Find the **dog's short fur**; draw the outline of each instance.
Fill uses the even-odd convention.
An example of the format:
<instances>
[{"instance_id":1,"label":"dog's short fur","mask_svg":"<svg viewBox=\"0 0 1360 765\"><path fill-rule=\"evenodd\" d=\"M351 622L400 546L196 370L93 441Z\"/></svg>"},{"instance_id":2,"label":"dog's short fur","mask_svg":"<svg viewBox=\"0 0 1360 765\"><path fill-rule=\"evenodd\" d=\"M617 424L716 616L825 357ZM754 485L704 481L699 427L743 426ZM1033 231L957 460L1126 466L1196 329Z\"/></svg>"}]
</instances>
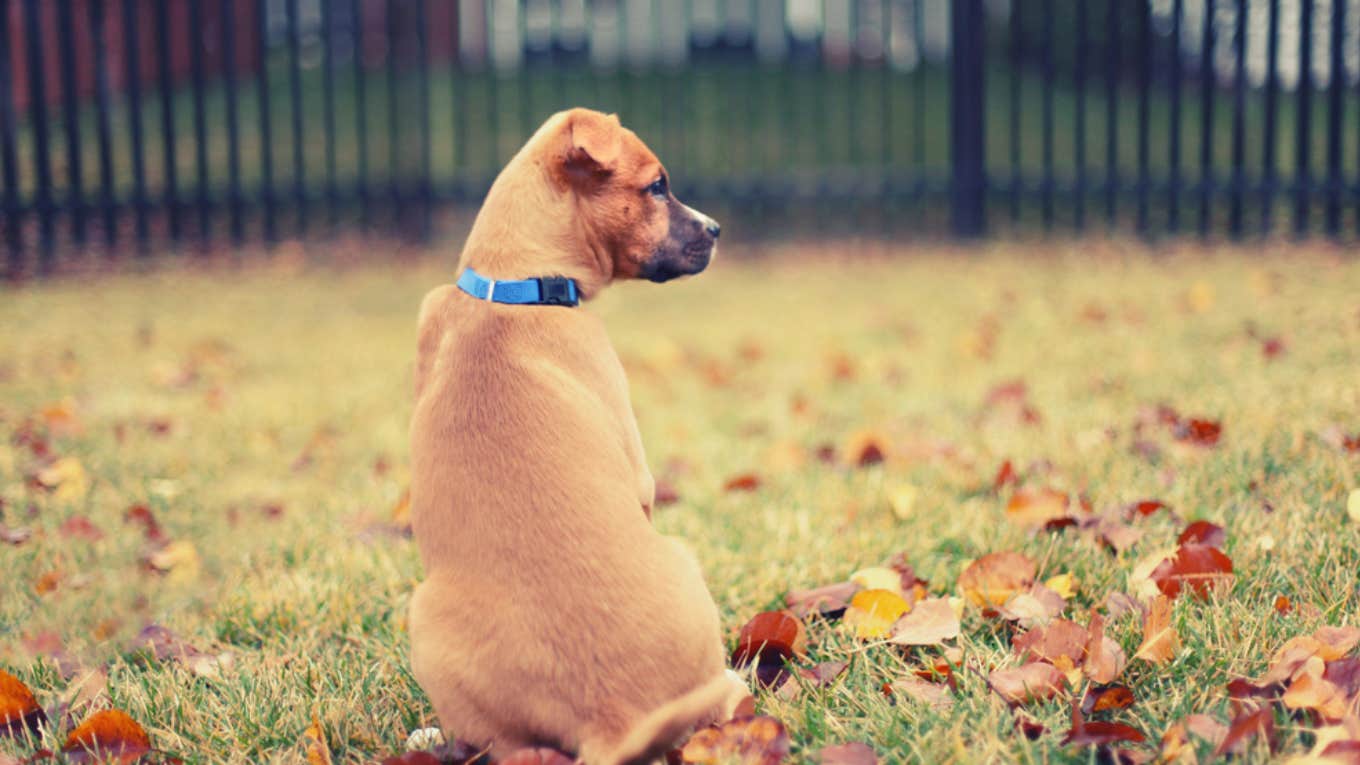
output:
<instances>
[{"instance_id":1,"label":"dog's short fur","mask_svg":"<svg viewBox=\"0 0 1360 765\"><path fill-rule=\"evenodd\" d=\"M413 594L410 612L413 670L450 735L491 747L497 757L520 747L545 745L576 753L588 764L632 763L653 759L694 726L728 715L748 693L725 669L718 614L692 555L649 523L654 491L621 365L599 319L583 308L504 305L480 301L450 286L428 294L420 310L412 443L412 518L426 577ZM666 187L665 170L650 150L614 117L578 108L552 116L503 170L485 199L459 263L498 281L551 275L574 278L587 299L616 279L645 278L658 282L706 268L718 236L717 223L679 203Z\"/></svg>"}]
</instances>

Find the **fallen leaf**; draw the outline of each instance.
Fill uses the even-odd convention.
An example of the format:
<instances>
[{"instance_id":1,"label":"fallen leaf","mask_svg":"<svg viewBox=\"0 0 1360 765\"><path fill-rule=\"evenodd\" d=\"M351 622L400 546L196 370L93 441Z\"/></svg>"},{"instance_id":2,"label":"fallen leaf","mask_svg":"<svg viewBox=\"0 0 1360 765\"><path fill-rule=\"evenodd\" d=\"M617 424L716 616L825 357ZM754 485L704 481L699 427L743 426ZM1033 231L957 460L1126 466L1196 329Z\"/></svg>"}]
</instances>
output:
<instances>
[{"instance_id":1,"label":"fallen leaf","mask_svg":"<svg viewBox=\"0 0 1360 765\"><path fill-rule=\"evenodd\" d=\"M1227 736L1229 726L1212 717L1202 714L1193 714L1186 717L1184 722L1188 730L1217 748Z\"/></svg>"},{"instance_id":2,"label":"fallen leaf","mask_svg":"<svg viewBox=\"0 0 1360 765\"><path fill-rule=\"evenodd\" d=\"M71 502L82 498L88 490L88 478L82 463L74 457L66 457L57 460L39 472L36 477L39 484L50 491L54 499L64 502Z\"/></svg>"},{"instance_id":3,"label":"fallen leaf","mask_svg":"<svg viewBox=\"0 0 1360 765\"><path fill-rule=\"evenodd\" d=\"M1251 712L1245 713L1235 718L1229 726L1226 735L1215 750L1215 757L1231 753L1242 753L1252 738L1262 738L1270 751L1274 752L1275 725L1273 711L1268 707Z\"/></svg>"},{"instance_id":4,"label":"fallen leaf","mask_svg":"<svg viewBox=\"0 0 1360 765\"><path fill-rule=\"evenodd\" d=\"M1216 446L1220 441L1222 433L1222 427L1221 422L1206 419L1188 418L1180 421L1174 428L1174 435L1178 441L1200 447L1207 448Z\"/></svg>"},{"instance_id":5,"label":"fallen leaf","mask_svg":"<svg viewBox=\"0 0 1360 765\"><path fill-rule=\"evenodd\" d=\"M817 689L827 686L843 673L848 667L848 661L821 662L810 668L798 666L783 684L769 684L777 686L776 695L787 701L791 701L799 696L804 689Z\"/></svg>"},{"instance_id":6,"label":"fallen leaf","mask_svg":"<svg viewBox=\"0 0 1360 765\"><path fill-rule=\"evenodd\" d=\"M1144 733L1131 726L1122 723L1099 721L1085 721L1079 712L1074 710L1073 723L1063 740L1064 745L1075 747L1107 747L1112 744L1127 742L1132 743L1142 743L1145 739Z\"/></svg>"},{"instance_id":7,"label":"fallen leaf","mask_svg":"<svg viewBox=\"0 0 1360 765\"><path fill-rule=\"evenodd\" d=\"M76 763L115 762L124 764L133 763L151 751L150 739L143 727L121 710L111 709L96 713L87 719L69 734L62 748L67 757Z\"/></svg>"},{"instance_id":8,"label":"fallen leaf","mask_svg":"<svg viewBox=\"0 0 1360 765\"><path fill-rule=\"evenodd\" d=\"M1334 684L1323 678L1324 663L1319 657L1313 657L1306 665L1304 670L1290 685L1281 698L1286 707L1293 709L1307 709L1314 710L1325 719L1333 721L1341 719L1347 712L1348 700L1345 694Z\"/></svg>"},{"instance_id":9,"label":"fallen leaf","mask_svg":"<svg viewBox=\"0 0 1360 765\"><path fill-rule=\"evenodd\" d=\"M681 750L681 762L705 765L777 765L790 753L790 741L784 726L776 719L766 715L729 721L720 727L703 729L694 734Z\"/></svg>"},{"instance_id":10,"label":"fallen leaf","mask_svg":"<svg viewBox=\"0 0 1360 765\"><path fill-rule=\"evenodd\" d=\"M804 618L811 613L817 613L828 619L838 618L848 606L850 598L861 588L853 582L841 582L815 588L789 591L785 597L785 604L798 618Z\"/></svg>"},{"instance_id":11,"label":"fallen leaf","mask_svg":"<svg viewBox=\"0 0 1360 765\"><path fill-rule=\"evenodd\" d=\"M332 761L331 753L318 719L314 715L311 723L304 731L303 740L305 756L308 765L331 765Z\"/></svg>"},{"instance_id":12,"label":"fallen leaf","mask_svg":"<svg viewBox=\"0 0 1360 765\"><path fill-rule=\"evenodd\" d=\"M878 758L872 747L860 742L853 742L844 744L828 746L821 749L814 755L814 760L822 765L877 765Z\"/></svg>"},{"instance_id":13,"label":"fallen leaf","mask_svg":"<svg viewBox=\"0 0 1360 765\"><path fill-rule=\"evenodd\" d=\"M1127 663L1126 655L1119 643L1105 634L1103 617L1094 613L1087 628L1086 657L1083 667L1086 676L1096 683L1105 684L1111 683L1121 675Z\"/></svg>"},{"instance_id":14,"label":"fallen leaf","mask_svg":"<svg viewBox=\"0 0 1360 765\"><path fill-rule=\"evenodd\" d=\"M937 709L944 709L949 707L955 702L947 684L928 682L916 677L907 677L891 682L890 687L895 695L903 695L915 701Z\"/></svg>"},{"instance_id":15,"label":"fallen leaf","mask_svg":"<svg viewBox=\"0 0 1360 765\"><path fill-rule=\"evenodd\" d=\"M1146 517L1154 514L1160 511L1169 513L1173 512L1169 504L1159 500L1142 500L1125 505L1124 513L1127 518Z\"/></svg>"},{"instance_id":16,"label":"fallen leaf","mask_svg":"<svg viewBox=\"0 0 1360 765\"><path fill-rule=\"evenodd\" d=\"M1082 665L1085 656L1088 633L1087 629L1067 619L1056 619L1047 625L1035 627L1012 638L1013 651L1025 661L1045 661L1065 671L1069 671L1075 667Z\"/></svg>"},{"instance_id":17,"label":"fallen leaf","mask_svg":"<svg viewBox=\"0 0 1360 765\"><path fill-rule=\"evenodd\" d=\"M1178 538L1178 544L1197 544L1222 549L1226 541L1226 534L1223 527L1204 520L1198 520L1189 524Z\"/></svg>"},{"instance_id":18,"label":"fallen leaf","mask_svg":"<svg viewBox=\"0 0 1360 765\"><path fill-rule=\"evenodd\" d=\"M1034 662L1012 669L993 670L988 677L989 686L1007 702L1016 705L1050 699L1067 687L1065 675L1050 663Z\"/></svg>"},{"instance_id":19,"label":"fallen leaf","mask_svg":"<svg viewBox=\"0 0 1360 765\"><path fill-rule=\"evenodd\" d=\"M889 506L895 517L901 520L906 520L911 516L917 501L920 491L916 486L909 484L903 484L892 489L888 495Z\"/></svg>"},{"instance_id":20,"label":"fallen leaf","mask_svg":"<svg viewBox=\"0 0 1360 765\"><path fill-rule=\"evenodd\" d=\"M188 582L197 578L200 567L200 559L196 548L191 541L183 540L176 540L148 554L145 558L145 563L151 570L168 575L171 582Z\"/></svg>"},{"instance_id":21,"label":"fallen leaf","mask_svg":"<svg viewBox=\"0 0 1360 765\"><path fill-rule=\"evenodd\" d=\"M1072 573L1065 573L1051 577L1043 582L1043 586L1057 594L1064 600L1069 600L1076 596L1077 590L1077 581Z\"/></svg>"},{"instance_id":22,"label":"fallen leaf","mask_svg":"<svg viewBox=\"0 0 1360 765\"><path fill-rule=\"evenodd\" d=\"M976 605L986 607L1000 607L1016 594L1029 589L1034 583L1037 573L1037 565L1026 556L1012 552L988 553L971 563L960 575L958 583L965 598Z\"/></svg>"},{"instance_id":23,"label":"fallen leaf","mask_svg":"<svg viewBox=\"0 0 1360 765\"><path fill-rule=\"evenodd\" d=\"M39 706L31 690L20 679L0 669L0 735L16 736L25 730L36 732L39 726L46 721L45 713Z\"/></svg>"},{"instance_id":24,"label":"fallen leaf","mask_svg":"<svg viewBox=\"0 0 1360 765\"><path fill-rule=\"evenodd\" d=\"M101 540L105 534L87 517L82 515L75 515L67 518L59 528L59 533L66 538L74 538L93 543Z\"/></svg>"},{"instance_id":25,"label":"fallen leaf","mask_svg":"<svg viewBox=\"0 0 1360 765\"><path fill-rule=\"evenodd\" d=\"M854 633L856 637L862 640L873 640L887 637L895 621L910 609L909 604L894 591L882 589L861 590L854 595L845 613L844 622Z\"/></svg>"},{"instance_id":26,"label":"fallen leaf","mask_svg":"<svg viewBox=\"0 0 1360 765\"><path fill-rule=\"evenodd\" d=\"M136 524L142 526L145 539L149 542L157 543L164 540L164 535L150 508L143 504L138 504L130 507L124 512L124 522Z\"/></svg>"},{"instance_id":27,"label":"fallen leaf","mask_svg":"<svg viewBox=\"0 0 1360 765\"><path fill-rule=\"evenodd\" d=\"M998 469L993 479L991 489L993 493L999 493L1001 489L1008 485L1013 485L1018 483L1018 476L1014 468L1011 460L1006 459Z\"/></svg>"},{"instance_id":28,"label":"fallen leaf","mask_svg":"<svg viewBox=\"0 0 1360 765\"><path fill-rule=\"evenodd\" d=\"M1081 710L1083 714L1088 714L1105 711L1123 709L1132 705L1135 699L1132 690L1124 685L1105 685L1088 688L1081 704Z\"/></svg>"},{"instance_id":29,"label":"fallen leaf","mask_svg":"<svg viewBox=\"0 0 1360 765\"><path fill-rule=\"evenodd\" d=\"M411 500L409 487L402 490L402 492L389 512L390 520L395 526L406 529L411 527Z\"/></svg>"},{"instance_id":30,"label":"fallen leaf","mask_svg":"<svg viewBox=\"0 0 1360 765\"><path fill-rule=\"evenodd\" d=\"M723 490L727 492L733 492L742 491L744 492L753 491L759 488L761 484L761 479L755 473L744 473L729 478L723 485Z\"/></svg>"},{"instance_id":31,"label":"fallen leaf","mask_svg":"<svg viewBox=\"0 0 1360 765\"><path fill-rule=\"evenodd\" d=\"M1012 495L1006 506L1006 515L1009 520L1023 525L1042 526L1053 521L1072 517L1069 512L1070 498L1068 493L1045 487L1034 489L1017 489Z\"/></svg>"},{"instance_id":32,"label":"fallen leaf","mask_svg":"<svg viewBox=\"0 0 1360 765\"><path fill-rule=\"evenodd\" d=\"M901 645L937 645L946 640L958 637L961 629L959 617L948 598L930 598L915 603L910 612L900 618L893 626L889 642Z\"/></svg>"},{"instance_id":33,"label":"fallen leaf","mask_svg":"<svg viewBox=\"0 0 1360 765\"><path fill-rule=\"evenodd\" d=\"M851 575L850 581L864 589L884 589L903 594L900 571L887 567L870 567L858 571Z\"/></svg>"},{"instance_id":34,"label":"fallen leaf","mask_svg":"<svg viewBox=\"0 0 1360 765\"><path fill-rule=\"evenodd\" d=\"M1165 596L1159 596L1152 601L1144 622L1142 643L1133 657L1159 665L1169 662L1173 659L1178 648L1179 638L1171 619L1171 599Z\"/></svg>"},{"instance_id":35,"label":"fallen leaf","mask_svg":"<svg viewBox=\"0 0 1360 765\"><path fill-rule=\"evenodd\" d=\"M179 639L168 629L160 625L150 624L140 631L133 644L134 649L145 649L155 661L175 661L191 671L196 676L208 678L218 678L222 671L231 667L234 661L231 653L211 654Z\"/></svg>"},{"instance_id":36,"label":"fallen leaf","mask_svg":"<svg viewBox=\"0 0 1360 765\"><path fill-rule=\"evenodd\" d=\"M1183 544L1172 557L1165 560L1154 569L1149 577L1163 594L1174 600L1186 586L1200 598L1207 599L1212 591L1231 582L1233 575L1232 560L1217 548L1198 544Z\"/></svg>"},{"instance_id":37,"label":"fallen leaf","mask_svg":"<svg viewBox=\"0 0 1360 765\"><path fill-rule=\"evenodd\" d=\"M841 451L842 456L847 466L854 467L865 467L885 462L890 451L887 440L882 434L871 430L865 430L852 433L846 440Z\"/></svg>"},{"instance_id":38,"label":"fallen leaf","mask_svg":"<svg viewBox=\"0 0 1360 765\"><path fill-rule=\"evenodd\" d=\"M1327 649L1319 653L1325 661L1331 661L1342 657L1360 644L1360 627L1352 626L1324 626L1314 632L1313 637Z\"/></svg>"},{"instance_id":39,"label":"fallen leaf","mask_svg":"<svg viewBox=\"0 0 1360 765\"><path fill-rule=\"evenodd\" d=\"M764 663L771 662L781 664L787 660L804 655L806 647L806 636L802 623L792 615L783 611L770 611L757 614L743 626L740 632L737 645L732 655L732 663L736 666L744 666L753 662Z\"/></svg>"},{"instance_id":40,"label":"fallen leaf","mask_svg":"<svg viewBox=\"0 0 1360 765\"><path fill-rule=\"evenodd\" d=\"M1028 591L1018 593L1006 602L999 610L1000 615L1007 620L1016 622L1021 626L1027 628L1049 623L1066 609L1066 602L1059 594L1042 585L1035 584Z\"/></svg>"},{"instance_id":41,"label":"fallen leaf","mask_svg":"<svg viewBox=\"0 0 1360 765\"><path fill-rule=\"evenodd\" d=\"M32 533L31 529L24 527L9 527L0 522L0 540L11 545L18 546L26 542L32 537Z\"/></svg>"}]
</instances>

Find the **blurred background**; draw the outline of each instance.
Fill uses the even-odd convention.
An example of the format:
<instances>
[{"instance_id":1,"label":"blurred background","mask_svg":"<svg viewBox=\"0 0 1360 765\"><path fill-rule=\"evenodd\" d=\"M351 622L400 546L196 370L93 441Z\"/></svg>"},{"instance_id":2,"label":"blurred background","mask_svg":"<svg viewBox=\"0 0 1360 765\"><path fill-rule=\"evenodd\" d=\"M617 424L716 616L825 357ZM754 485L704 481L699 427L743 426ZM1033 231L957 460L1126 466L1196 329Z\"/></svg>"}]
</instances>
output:
<instances>
[{"instance_id":1,"label":"blurred background","mask_svg":"<svg viewBox=\"0 0 1360 765\"><path fill-rule=\"evenodd\" d=\"M10 275L21 276L115 255L210 252L360 230L418 240L458 231L501 165L548 114L575 104L616 112L667 162L678 195L723 217L726 232L744 241L820 235L958 237L1089 231L1233 238L1277 234L1354 239L1360 226L1360 3L1343 0L460 0L0 0L0 253Z\"/></svg>"}]
</instances>

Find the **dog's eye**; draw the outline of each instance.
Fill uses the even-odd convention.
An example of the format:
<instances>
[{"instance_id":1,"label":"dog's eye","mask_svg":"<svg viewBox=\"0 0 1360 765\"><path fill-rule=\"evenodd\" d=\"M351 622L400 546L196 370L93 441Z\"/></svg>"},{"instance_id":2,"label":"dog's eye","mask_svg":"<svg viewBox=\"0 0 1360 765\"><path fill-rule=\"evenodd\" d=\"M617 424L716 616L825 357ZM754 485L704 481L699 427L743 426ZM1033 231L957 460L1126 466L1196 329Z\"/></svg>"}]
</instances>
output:
<instances>
[{"instance_id":1,"label":"dog's eye","mask_svg":"<svg viewBox=\"0 0 1360 765\"><path fill-rule=\"evenodd\" d=\"M647 193L658 196L665 196L668 192L668 186L666 177L662 175L645 189Z\"/></svg>"}]
</instances>

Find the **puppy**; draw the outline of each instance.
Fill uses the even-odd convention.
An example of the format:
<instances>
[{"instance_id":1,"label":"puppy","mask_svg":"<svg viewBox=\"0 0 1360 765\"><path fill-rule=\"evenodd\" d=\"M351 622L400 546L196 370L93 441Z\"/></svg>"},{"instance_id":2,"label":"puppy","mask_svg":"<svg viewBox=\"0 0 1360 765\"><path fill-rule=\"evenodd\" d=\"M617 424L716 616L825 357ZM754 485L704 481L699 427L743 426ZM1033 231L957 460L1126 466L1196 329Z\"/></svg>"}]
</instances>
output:
<instances>
[{"instance_id":1,"label":"puppy","mask_svg":"<svg viewBox=\"0 0 1360 765\"><path fill-rule=\"evenodd\" d=\"M727 718L750 693L726 670L717 609L692 555L649 523L654 491L622 367L599 318L575 305L618 279L643 278L659 282L699 272L710 262L720 230L716 222L674 199L662 163L617 117L576 108L551 117L505 167L488 193L461 255L459 284L432 290L420 307L415 407L411 429L411 518L426 576L413 595L410 610L413 670L449 734L490 747L497 758L521 747L547 746L574 753L589 765L650 762L698 725Z\"/></svg>"}]
</instances>

